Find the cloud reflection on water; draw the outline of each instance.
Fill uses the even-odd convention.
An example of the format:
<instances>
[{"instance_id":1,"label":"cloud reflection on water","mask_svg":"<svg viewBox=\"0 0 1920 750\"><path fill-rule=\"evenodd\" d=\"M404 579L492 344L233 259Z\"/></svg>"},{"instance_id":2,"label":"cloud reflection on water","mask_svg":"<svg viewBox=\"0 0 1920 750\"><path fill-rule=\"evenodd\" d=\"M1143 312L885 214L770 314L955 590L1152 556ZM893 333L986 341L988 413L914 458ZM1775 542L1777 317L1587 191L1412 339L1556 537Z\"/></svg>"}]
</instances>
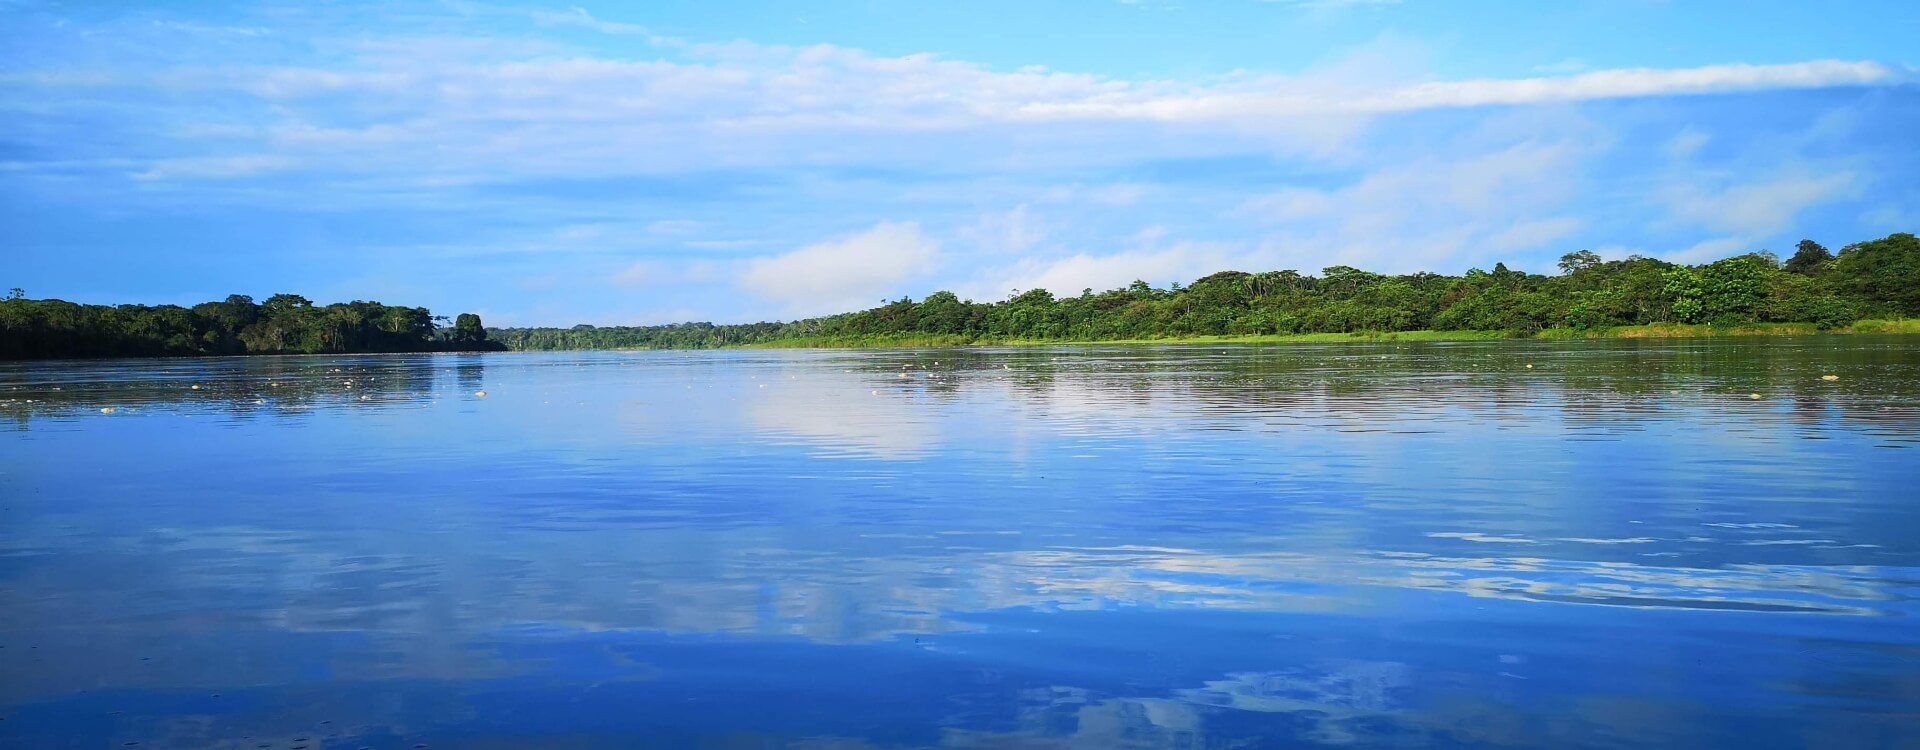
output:
<instances>
[{"instance_id":1,"label":"cloud reflection on water","mask_svg":"<svg viewBox=\"0 0 1920 750\"><path fill-rule=\"evenodd\" d=\"M1711 343L1020 350L1007 351L630 353L560 356L299 358L0 366L0 410L14 420L0 463L1 706L11 730L64 707L134 704L124 735L175 736L174 746L218 746L235 733L282 737L273 715L309 703L391 733L536 731L487 712L488 702L625 701L689 721L749 722L718 703L778 702L753 732L799 747L1219 747L1284 735L1319 744L1453 741L1499 747L1575 737L1603 745L1714 739L1741 707L1814 695L1864 713L1869 730L1900 735L1890 704L1920 691L1897 676L1920 662L1920 644L1902 627L1920 596L1920 518L1903 498L1919 475L1900 449L1920 436L1911 348L1794 349ZM863 675L899 696L846 691L840 722L804 717L806 685ZM864 714L942 730L930 737L860 731ZM257 701L232 711L197 704L213 691ZM1716 708L1694 685L1746 690ZM691 709L663 697L678 690L717 701ZM1819 732L1826 714L1811 710L1795 731ZM608 719L615 735L662 730ZM1523 665L1492 661L1492 650L1533 656Z\"/></svg>"}]
</instances>

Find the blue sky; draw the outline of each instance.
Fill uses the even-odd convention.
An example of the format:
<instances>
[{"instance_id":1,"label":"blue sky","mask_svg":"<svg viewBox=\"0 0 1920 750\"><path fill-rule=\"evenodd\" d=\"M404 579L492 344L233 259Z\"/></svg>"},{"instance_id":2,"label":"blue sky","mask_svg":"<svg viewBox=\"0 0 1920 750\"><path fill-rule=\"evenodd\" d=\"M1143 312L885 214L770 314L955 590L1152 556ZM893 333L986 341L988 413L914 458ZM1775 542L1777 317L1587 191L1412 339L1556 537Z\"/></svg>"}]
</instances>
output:
<instances>
[{"instance_id":1,"label":"blue sky","mask_svg":"<svg viewBox=\"0 0 1920 750\"><path fill-rule=\"evenodd\" d=\"M1832 246L1920 227L1920 91L1911 51L1920 13L1902 3L1351 0L849 2L807 7L791 2L162 4L0 2L0 286L79 301L173 303L291 291L322 301L370 299L481 313L490 325L760 320L837 312L946 288L982 300L1041 285L1063 295L1145 279L1161 286L1225 269L1314 271L1336 263L1394 272L1508 265L1543 272L1572 249L1698 261L1815 238Z\"/></svg>"}]
</instances>

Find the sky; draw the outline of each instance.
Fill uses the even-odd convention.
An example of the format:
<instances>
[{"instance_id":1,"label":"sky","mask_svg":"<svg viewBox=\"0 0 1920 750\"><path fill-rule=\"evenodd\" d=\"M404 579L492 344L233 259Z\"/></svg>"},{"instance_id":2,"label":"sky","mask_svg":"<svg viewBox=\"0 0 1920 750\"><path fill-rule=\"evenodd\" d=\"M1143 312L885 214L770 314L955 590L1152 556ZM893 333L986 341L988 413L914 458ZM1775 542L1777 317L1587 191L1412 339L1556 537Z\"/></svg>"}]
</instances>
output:
<instances>
[{"instance_id":1,"label":"sky","mask_svg":"<svg viewBox=\"0 0 1920 750\"><path fill-rule=\"evenodd\" d=\"M0 287L88 303L190 304L235 294L299 293L321 303L362 299L481 314L489 326L780 320L859 309L944 289L983 302L1041 286L1063 296L1145 280L1159 287L1223 270L1318 270L1335 264L1393 273L1508 267L1546 273L1571 250L1699 262L1762 249L1786 255L1804 237L1835 247L1920 226L1920 77L1913 51L1920 9L1907 3L1680 0L1108 0L552 3L64 3L0 0Z\"/></svg>"}]
</instances>

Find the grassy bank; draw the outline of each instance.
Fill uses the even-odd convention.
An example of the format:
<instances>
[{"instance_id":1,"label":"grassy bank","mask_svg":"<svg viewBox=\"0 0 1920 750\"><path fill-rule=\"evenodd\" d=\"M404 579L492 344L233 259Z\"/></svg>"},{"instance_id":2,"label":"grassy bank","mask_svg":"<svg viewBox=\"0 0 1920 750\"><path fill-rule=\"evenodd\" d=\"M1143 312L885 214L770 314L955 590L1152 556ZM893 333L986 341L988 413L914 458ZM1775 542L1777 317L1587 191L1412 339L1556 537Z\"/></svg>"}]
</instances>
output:
<instances>
[{"instance_id":1,"label":"grassy bank","mask_svg":"<svg viewBox=\"0 0 1920 750\"><path fill-rule=\"evenodd\" d=\"M1176 344L1296 344L1364 342L1471 341L1518 339L1683 338L1833 334L1920 334L1920 319L1860 321L1845 328L1821 331L1812 323L1771 323L1731 326L1664 324L1616 327L1586 330L1550 329L1531 335L1512 332L1476 330L1330 333L1206 336L1101 340L1015 339L922 334L817 337L797 338L750 345L746 348L928 348L974 346L1037 346L1078 344L1129 345Z\"/></svg>"},{"instance_id":2,"label":"grassy bank","mask_svg":"<svg viewBox=\"0 0 1920 750\"><path fill-rule=\"evenodd\" d=\"M1862 320L1845 327L1822 331L1813 323L1764 323L1730 326L1667 324L1616 327L1592 330L1552 329L1540 333L1537 337L1553 339L1586 338L1689 338L1833 334L1909 334L1920 333L1920 319L1898 320Z\"/></svg>"},{"instance_id":3,"label":"grassy bank","mask_svg":"<svg viewBox=\"0 0 1920 750\"><path fill-rule=\"evenodd\" d=\"M808 337L752 344L745 348L912 348L978 346L1034 346L1099 344L1104 345L1201 344L1223 343L1246 344L1319 343L1365 341L1463 341L1508 338L1508 333L1496 331L1408 331L1399 332L1313 333L1309 334L1200 336L1095 340L1017 339L988 337L907 335L888 335L837 337Z\"/></svg>"}]
</instances>

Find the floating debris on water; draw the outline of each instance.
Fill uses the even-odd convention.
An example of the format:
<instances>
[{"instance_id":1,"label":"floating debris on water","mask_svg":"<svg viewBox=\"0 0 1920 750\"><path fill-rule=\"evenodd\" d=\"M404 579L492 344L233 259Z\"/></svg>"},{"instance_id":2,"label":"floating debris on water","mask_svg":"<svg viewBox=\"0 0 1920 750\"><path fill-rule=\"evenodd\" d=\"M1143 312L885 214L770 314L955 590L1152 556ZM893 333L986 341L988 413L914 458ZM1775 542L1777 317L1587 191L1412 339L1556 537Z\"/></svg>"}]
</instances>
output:
<instances>
[{"instance_id":1,"label":"floating debris on water","mask_svg":"<svg viewBox=\"0 0 1920 750\"><path fill-rule=\"evenodd\" d=\"M480 390L474 393L475 396L484 398L488 395L486 391Z\"/></svg>"},{"instance_id":2,"label":"floating debris on water","mask_svg":"<svg viewBox=\"0 0 1920 750\"><path fill-rule=\"evenodd\" d=\"M1832 374L1826 374L1821 376L1821 380L1826 381L1836 381L1840 379L1838 375Z\"/></svg>"},{"instance_id":3,"label":"floating debris on water","mask_svg":"<svg viewBox=\"0 0 1920 750\"><path fill-rule=\"evenodd\" d=\"M113 414L116 410L112 407L103 407L100 409L100 413L105 414Z\"/></svg>"},{"instance_id":4,"label":"floating debris on water","mask_svg":"<svg viewBox=\"0 0 1920 750\"><path fill-rule=\"evenodd\" d=\"M197 384L190 385L190 390L200 390L201 386Z\"/></svg>"},{"instance_id":5,"label":"floating debris on water","mask_svg":"<svg viewBox=\"0 0 1920 750\"><path fill-rule=\"evenodd\" d=\"M1763 398L1762 394L1758 393L1749 394L1750 399L1758 400Z\"/></svg>"}]
</instances>

